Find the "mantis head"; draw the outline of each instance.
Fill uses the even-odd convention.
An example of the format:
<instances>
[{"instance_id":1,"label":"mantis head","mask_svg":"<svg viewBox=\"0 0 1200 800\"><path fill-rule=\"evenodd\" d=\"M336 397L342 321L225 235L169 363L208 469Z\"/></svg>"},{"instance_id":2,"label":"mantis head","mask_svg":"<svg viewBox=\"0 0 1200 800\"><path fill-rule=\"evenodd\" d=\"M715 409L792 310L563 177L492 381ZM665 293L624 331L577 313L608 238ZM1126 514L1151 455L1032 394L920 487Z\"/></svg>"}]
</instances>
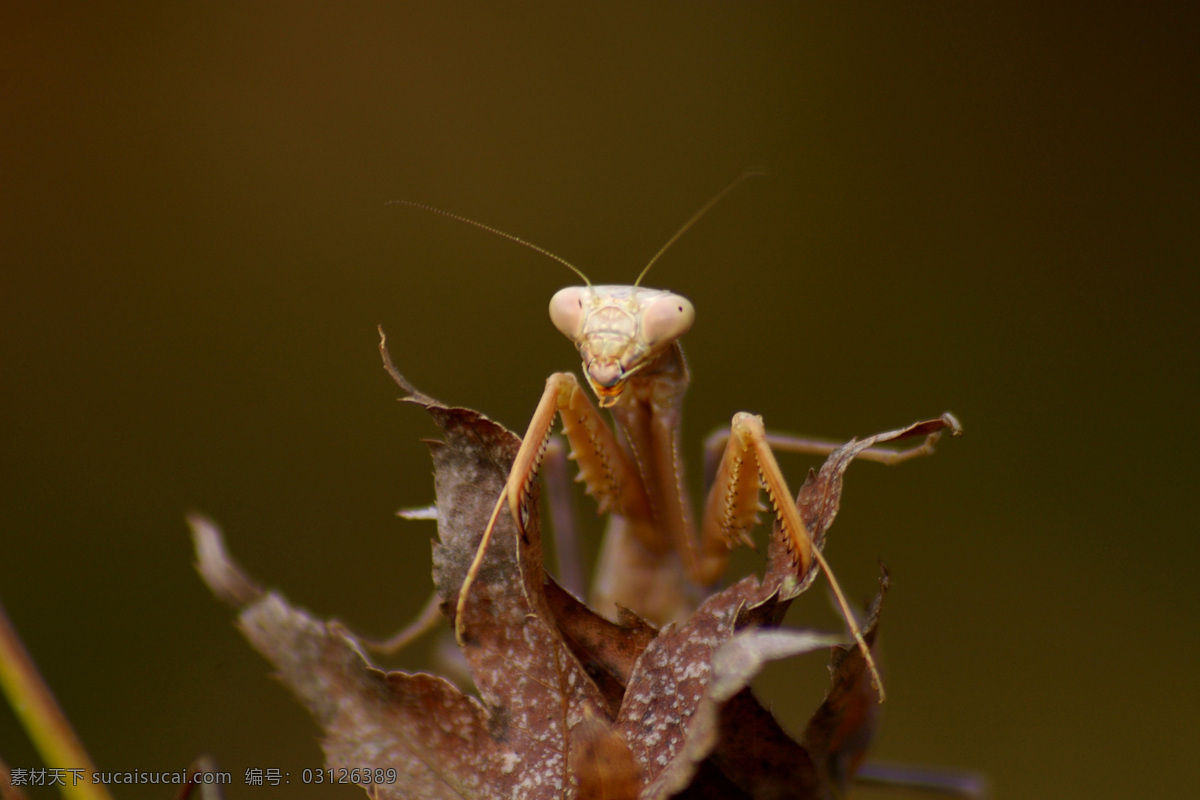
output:
<instances>
[{"instance_id":1,"label":"mantis head","mask_svg":"<svg viewBox=\"0 0 1200 800\"><path fill-rule=\"evenodd\" d=\"M674 346L676 340L689 330L694 320L694 308L686 298L668 291L640 288L641 280L664 252L710 209L743 180L764 173L748 169L705 204L666 242L644 267L632 286L607 285L594 287L581 270L563 258L525 239L463 216L412 201L391 201L396 204L411 206L442 215L487 231L538 252L566 266L582 278L587 286L565 288L555 294L550 303L550 317L555 326L575 344L583 358L583 372L603 408L617 404L629 378L655 361Z\"/></svg>"},{"instance_id":2,"label":"mantis head","mask_svg":"<svg viewBox=\"0 0 1200 800\"><path fill-rule=\"evenodd\" d=\"M617 402L629 378L656 360L676 342L693 325L695 314L691 301L673 292L630 286L588 286L563 288L551 298L549 312L553 324L576 345L582 357L584 374L603 407L610 407Z\"/></svg>"},{"instance_id":3,"label":"mantis head","mask_svg":"<svg viewBox=\"0 0 1200 800\"><path fill-rule=\"evenodd\" d=\"M667 249L710 209L744 179L763 173L747 170L699 209L658 251L644 267L632 286L608 285L595 287L577 267L552 254L547 254L564 264L585 280L586 286L562 289L552 297L549 310L552 323L577 346L583 360L583 372L603 408L617 404L629 378L658 359L693 325L695 314L691 301L670 291L639 288L641 280Z\"/></svg>"}]
</instances>

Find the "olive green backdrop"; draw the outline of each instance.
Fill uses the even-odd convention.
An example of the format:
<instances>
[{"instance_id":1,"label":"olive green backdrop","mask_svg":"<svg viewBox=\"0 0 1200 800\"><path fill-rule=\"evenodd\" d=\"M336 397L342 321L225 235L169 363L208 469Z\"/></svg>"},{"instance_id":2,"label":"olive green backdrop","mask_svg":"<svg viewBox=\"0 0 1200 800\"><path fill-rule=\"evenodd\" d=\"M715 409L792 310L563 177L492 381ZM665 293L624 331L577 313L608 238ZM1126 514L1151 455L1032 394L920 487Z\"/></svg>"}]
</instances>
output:
<instances>
[{"instance_id":1,"label":"olive green backdrop","mask_svg":"<svg viewBox=\"0 0 1200 800\"><path fill-rule=\"evenodd\" d=\"M375 635L395 629L416 611L429 589L429 523L400 522L392 512L432 499L429 460L419 440L435 430L419 409L400 405L376 354L375 324L386 326L397 363L421 389L523 428L547 374L579 365L544 313L550 293L574 280L560 265L491 235L386 201L423 201L515 232L575 262L597 282L627 282L690 214L746 167L771 173L739 188L667 253L646 282L688 294L699 316L686 345L695 377L687 414L688 457L698 466L701 439L740 409L762 413L771 428L849 438L954 410L969 431L931 459L894 469L855 465L827 553L852 595L869 594L880 558L893 570L883 643L890 695L874 755L890 761L978 768L1002 797L1186 796L1196 783L1189 762L1200 739L1196 595L1197 92L1195 27L1164 9L1086 4L849 4L229 4L3 5L0 31L0 596L102 769L177 769L207 751L238 780L228 797L361 795L297 787L298 770L321 764L315 729L194 575L183 513L198 508L223 525L235 555L298 603ZM816 701L825 666L816 657L768 672L759 688L794 731ZM0 707L0 755L15 767L39 763L7 707ZM247 766L292 771L288 792L240 786ZM821 592L812 593L791 621L837 625ZM403 668L429 667L434 637L394 659ZM118 798L168 798L160 786L118 790ZM783 464L797 485L808 462L789 457Z\"/></svg>"}]
</instances>

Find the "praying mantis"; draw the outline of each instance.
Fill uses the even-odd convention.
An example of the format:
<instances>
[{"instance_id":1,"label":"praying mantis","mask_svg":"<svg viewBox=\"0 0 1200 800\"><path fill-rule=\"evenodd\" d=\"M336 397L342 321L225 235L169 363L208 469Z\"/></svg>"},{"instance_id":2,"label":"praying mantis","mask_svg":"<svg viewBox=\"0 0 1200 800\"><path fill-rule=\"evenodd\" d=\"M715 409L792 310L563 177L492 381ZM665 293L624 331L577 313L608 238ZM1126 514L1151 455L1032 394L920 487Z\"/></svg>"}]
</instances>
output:
<instances>
[{"instance_id":1,"label":"praying mantis","mask_svg":"<svg viewBox=\"0 0 1200 800\"><path fill-rule=\"evenodd\" d=\"M463 222L523 245L565 265L583 279L584 285L561 289L550 299L550 321L575 345L581 357L583 375L600 408L609 410L617 428L610 427L572 372L556 372L549 377L516 456L503 491L497 499L458 598L455 633L462 642L463 608L500 514L510 513L520 530L528 523L531 489L538 476L556 417L560 419L584 488L611 517L596 570L593 607L612 617L621 606L659 625L680 618L693 608L697 592L712 588L725 571L731 548L739 542L754 546L750 534L760 510L760 492L764 491L782 529L798 575L805 575L815 561L827 577L841 611L863 655L882 700L884 692L871 652L830 566L810 539L773 450L828 455L838 444L767 433L761 417L741 411L733 416L728 432L709 439L710 458L722 452L698 524L694 520L680 458L682 403L690 378L679 339L691 328L696 314L690 301L676 293L641 286L641 281L665 251L741 181L757 173L744 173L697 211L656 253L631 285L595 285L572 263L526 240L471 219L418 203L397 201ZM867 449L859 457L890 464L931 453L940 432L933 432L920 445L907 450ZM954 436L962 430L949 414L943 416Z\"/></svg>"}]
</instances>

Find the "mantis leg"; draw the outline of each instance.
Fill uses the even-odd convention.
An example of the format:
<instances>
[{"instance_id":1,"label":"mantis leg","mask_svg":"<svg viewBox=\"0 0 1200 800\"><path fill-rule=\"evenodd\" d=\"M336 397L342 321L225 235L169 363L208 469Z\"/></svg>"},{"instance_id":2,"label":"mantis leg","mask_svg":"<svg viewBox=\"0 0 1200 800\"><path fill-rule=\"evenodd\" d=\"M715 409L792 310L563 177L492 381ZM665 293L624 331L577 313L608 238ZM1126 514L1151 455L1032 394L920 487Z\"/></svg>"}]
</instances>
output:
<instances>
[{"instance_id":1,"label":"mantis leg","mask_svg":"<svg viewBox=\"0 0 1200 800\"><path fill-rule=\"evenodd\" d=\"M929 434L921 444L901 450L883 447L866 448L857 455L857 459L892 466L919 457L927 456L934 452L934 445L942 434L940 430ZM845 443L777 433L766 432L764 437L773 450L792 453L827 456ZM718 464L731 436L731 430L721 429L709 436L705 442L705 486L711 486L714 481ZM962 427L952 415L948 415L951 433L957 436Z\"/></svg>"},{"instance_id":2,"label":"mantis leg","mask_svg":"<svg viewBox=\"0 0 1200 800\"><path fill-rule=\"evenodd\" d=\"M798 576L804 576L815 560L827 576L837 602L864 657L882 701L884 690L876 665L859 626L831 569L821 553L813 544L775 457L760 417L740 412L732 420L727 443L707 500L701 527L699 574L693 577L701 583L710 583L724 570L730 546L737 541L750 543L749 532L755 523L759 504L759 488L764 489L779 521Z\"/></svg>"},{"instance_id":3,"label":"mantis leg","mask_svg":"<svg viewBox=\"0 0 1200 800\"><path fill-rule=\"evenodd\" d=\"M527 500L542 461L556 414L562 417L564 430L587 492L597 500L601 512L610 511L633 519L649 520L653 518L650 504L637 472L619 446L613 433L571 373L555 373L548 378L545 388L511 468L506 485L495 505L461 589L457 605L456 626L460 641L463 633L461 628L462 612L470 587L474 580L502 509L506 506L520 529L524 530L528 515ZM647 533L648 546L656 544ZM635 526L640 530L650 526Z\"/></svg>"},{"instance_id":4,"label":"mantis leg","mask_svg":"<svg viewBox=\"0 0 1200 800\"><path fill-rule=\"evenodd\" d=\"M552 436L545 449L544 461L551 516L553 522L560 581L563 587L582 597L584 582L580 566L566 464L567 457L561 439ZM434 591L417 617L403 629L385 640L370 639L359 637L365 646L373 652L391 654L400 650L419 637L438 626L442 619L439 594ZM435 508L431 507L413 512L401 512L401 516L412 518L424 517ZM488 527L494 526L494 516Z\"/></svg>"}]
</instances>

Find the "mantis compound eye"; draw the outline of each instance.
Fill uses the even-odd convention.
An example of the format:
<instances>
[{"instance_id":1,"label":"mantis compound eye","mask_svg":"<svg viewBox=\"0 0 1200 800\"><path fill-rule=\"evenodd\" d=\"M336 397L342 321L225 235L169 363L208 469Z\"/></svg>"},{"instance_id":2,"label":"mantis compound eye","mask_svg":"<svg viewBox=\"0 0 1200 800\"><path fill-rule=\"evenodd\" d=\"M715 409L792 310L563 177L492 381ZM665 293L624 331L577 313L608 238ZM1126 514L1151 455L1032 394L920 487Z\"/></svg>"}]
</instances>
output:
<instances>
[{"instance_id":1,"label":"mantis compound eye","mask_svg":"<svg viewBox=\"0 0 1200 800\"><path fill-rule=\"evenodd\" d=\"M549 306L549 314L552 322L559 331L573 341L578 341L580 334L584 317L583 306L583 295L587 291L585 287L568 287L556 292L551 299Z\"/></svg>"},{"instance_id":2,"label":"mantis compound eye","mask_svg":"<svg viewBox=\"0 0 1200 800\"><path fill-rule=\"evenodd\" d=\"M691 327L695 318L694 308L690 301L680 295L665 292L642 311L642 334L647 345L652 349L674 341L684 335Z\"/></svg>"}]
</instances>

